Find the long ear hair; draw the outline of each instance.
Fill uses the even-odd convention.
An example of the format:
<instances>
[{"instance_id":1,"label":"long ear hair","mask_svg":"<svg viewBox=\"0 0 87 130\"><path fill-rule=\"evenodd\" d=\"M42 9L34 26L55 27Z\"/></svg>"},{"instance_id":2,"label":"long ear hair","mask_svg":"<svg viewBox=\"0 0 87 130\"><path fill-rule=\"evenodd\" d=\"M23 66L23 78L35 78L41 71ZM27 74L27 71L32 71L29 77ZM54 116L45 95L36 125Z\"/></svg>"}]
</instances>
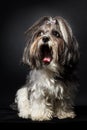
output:
<instances>
[{"instance_id":1,"label":"long ear hair","mask_svg":"<svg viewBox=\"0 0 87 130\"><path fill-rule=\"evenodd\" d=\"M65 65L70 66L68 67L72 67L78 63L80 55L79 50L79 46L77 41L72 32L72 30L70 26L66 20L61 17L55 17L55 19L56 19L60 29L62 36L66 46L65 54L64 55Z\"/></svg>"},{"instance_id":2,"label":"long ear hair","mask_svg":"<svg viewBox=\"0 0 87 130\"><path fill-rule=\"evenodd\" d=\"M26 37L26 44L23 55L22 60L22 62L28 65L30 65L29 54L30 50L30 46L32 43L33 36L34 34L39 28L42 24L50 18L49 16L47 17L45 16L41 18L37 21L30 27L29 27L25 33Z\"/></svg>"}]
</instances>

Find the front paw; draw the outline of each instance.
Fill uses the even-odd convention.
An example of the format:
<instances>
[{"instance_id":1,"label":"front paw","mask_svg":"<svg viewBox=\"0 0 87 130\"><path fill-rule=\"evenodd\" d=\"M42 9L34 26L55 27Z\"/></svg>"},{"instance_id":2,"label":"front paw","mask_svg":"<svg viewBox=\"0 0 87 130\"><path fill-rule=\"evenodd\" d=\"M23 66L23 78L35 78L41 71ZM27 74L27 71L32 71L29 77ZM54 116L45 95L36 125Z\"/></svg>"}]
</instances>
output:
<instances>
[{"instance_id":1,"label":"front paw","mask_svg":"<svg viewBox=\"0 0 87 130\"><path fill-rule=\"evenodd\" d=\"M19 112L18 115L19 117L27 119L30 117L30 114L28 110L23 110Z\"/></svg>"},{"instance_id":2,"label":"front paw","mask_svg":"<svg viewBox=\"0 0 87 130\"><path fill-rule=\"evenodd\" d=\"M45 110L37 110L31 113L31 118L32 120L41 121L51 120L53 115L53 112L51 110L47 109L48 110L43 111Z\"/></svg>"},{"instance_id":3,"label":"front paw","mask_svg":"<svg viewBox=\"0 0 87 130\"><path fill-rule=\"evenodd\" d=\"M57 113L57 117L60 119L70 118L74 118L76 115L73 111L69 112L62 111Z\"/></svg>"}]
</instances>

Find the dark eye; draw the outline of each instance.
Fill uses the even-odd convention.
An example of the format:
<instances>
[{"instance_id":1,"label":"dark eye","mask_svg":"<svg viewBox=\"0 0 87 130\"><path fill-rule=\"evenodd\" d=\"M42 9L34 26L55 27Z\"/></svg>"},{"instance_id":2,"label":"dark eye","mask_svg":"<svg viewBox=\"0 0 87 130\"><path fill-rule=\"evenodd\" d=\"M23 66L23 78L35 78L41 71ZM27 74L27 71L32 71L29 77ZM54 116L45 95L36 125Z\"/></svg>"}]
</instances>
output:
<instances>
[{"instance_id":1,"label":"dark eye","mask_svg":"<svg viewBox=\"0 0 87 130\"><path fill-rule=\"evenodd\" d=\"M41 36L45 33L43 31L39 31L37 35L38 36L36 37Z\"/></svg>"},{"instance_id":2,"label":"dark eye","mask_svg":"<svg viewBox=\"0 0 87 130\"><path fill-rule=\"evenodd\" d=\"M57 37L61 37L60 36L59 32L58 32L54 30L53 32L52 30L52 34L56 37L59 38Z\"/></svg>"}]
</instances>

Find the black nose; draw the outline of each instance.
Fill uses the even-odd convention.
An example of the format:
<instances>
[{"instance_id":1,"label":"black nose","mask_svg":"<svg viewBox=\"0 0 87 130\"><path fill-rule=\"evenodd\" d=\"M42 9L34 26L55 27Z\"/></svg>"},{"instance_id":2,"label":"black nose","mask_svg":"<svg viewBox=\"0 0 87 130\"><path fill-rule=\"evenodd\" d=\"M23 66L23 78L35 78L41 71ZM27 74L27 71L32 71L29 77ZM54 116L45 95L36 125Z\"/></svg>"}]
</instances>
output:
<instances>
[{"instance_id":1,"label":"black nose","mask_svg":"<svg viewBox=\"0 0 87 130\"><path fill-rule=\"evenodd\" d=\"M45 43L49 41L49 37L44 36L42 40L43 40L44 44Z\"/></svg>"}]
</instances>

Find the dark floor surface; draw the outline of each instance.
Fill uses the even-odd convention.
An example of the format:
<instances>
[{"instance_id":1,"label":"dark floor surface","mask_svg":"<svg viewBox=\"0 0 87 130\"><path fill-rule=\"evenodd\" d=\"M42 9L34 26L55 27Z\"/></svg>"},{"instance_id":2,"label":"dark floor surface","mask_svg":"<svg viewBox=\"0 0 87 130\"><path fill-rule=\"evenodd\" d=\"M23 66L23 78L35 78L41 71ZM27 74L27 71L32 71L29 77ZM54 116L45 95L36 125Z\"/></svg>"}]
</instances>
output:
<instances>
[{"instance_id":1,"label":"dark floor surface","mask_svg":"<svg viewBox=\"0 0 87 130\"><path fill-rule=\"evenodd\" d=\"M72 129L74 130L79 129L84 130L82 129L87 129L87 106L76 106L75 109L75 113L78 115L73 119L68 119L70 118L65 119L61 119L61 120L57 118L53 118L52 120L48 121L40 121L42 122L37 121L33 121L29 119L24 119L20 118L17 116L17 112L12 110L9 106L9 108L1 108L0 111L0 127L4 129L4 127L8 129L9 126L9 129L12 129L10 130L14 129L15 126L16 128L21 130L22 127L25 130L25 129L32 130L32 129L37 130L39 127L40 129L40 130L44 129L45 130L47 129L50 130L51 126L53 129L54 130L69 130L67 129L72 130Z\"/></svg>"},{"instance_id":2,"label":"dark floor surface","mask_svg":"<svg viewBox=\"0 0 87 130\"><path fill-rule=\"evenodd\" d=\"M24 119L20 118L17 116L17 112L11 109L10 107L6 108L1 108L0 111L0 122L5 123L3 122L10 123L63 123L67 122L65 123L70 122L87 122L87 106L76 106L75 108L75 112L77 116L73 119L64 119L60 120L57 118L55 118L51 119L53 120L40 122L36 121L32 121L29 119Z\"/></svg>"}]
</instances>

